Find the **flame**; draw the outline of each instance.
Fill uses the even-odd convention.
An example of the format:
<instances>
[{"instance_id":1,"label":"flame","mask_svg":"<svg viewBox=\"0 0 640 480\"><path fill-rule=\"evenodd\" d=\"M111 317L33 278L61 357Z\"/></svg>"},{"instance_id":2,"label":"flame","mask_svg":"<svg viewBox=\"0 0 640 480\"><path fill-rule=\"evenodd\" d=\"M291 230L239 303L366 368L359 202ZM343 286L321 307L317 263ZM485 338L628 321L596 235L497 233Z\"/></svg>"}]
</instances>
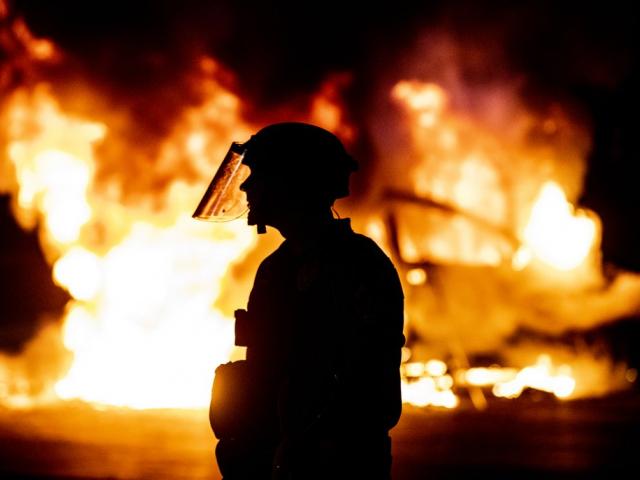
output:
<instances>
[{"instance_id":1,"label":"flame","mask_svg":"<svg viewBox=\"0 0 640 480\"><path fill-rule=\"evenodd\" d=\"M93 145L104 137L106 130L103 124L95 122L87 122L62 114L48 92L46 86L41 85L30 94L24 90L18 91L9 102L7 118L10 141L7 148L7 155L14 168L18 184L16 217L24 227L33 228L40 217L45 221L44 230L48 242L59 246L68 245L78 240L81 227L90 219L91 211L87 197L87 190L93 174L94 164ZM32 136L33 129L38 132Z\"/></svg>"},{"instance_id":2,"label":"flame","mask_svg":"<svg viewBox=\"0 0 640 480\"><path fill-rule=\"evenodd\" d=\"M81 398L94 402L135 407L194 407L208 405L212 367L228 359L233 345L233 324L219 312L211 308L219 293L220 283L226 272L230 259L235 258L251 244L251 236L243 233L244 225L225 227L226 240L214 241L206 225L195 225L190 216L183 216L171 227L160 228L141 222L134 225L129 236L101 258L87 254L71 251L75 258L65 256L55 266L66 260L76 262L75 280L89 279L93 301L74 304L66 316L64 340L67 347L75 353L75 361L67 376L56 385L56 391L61 398Z\"/></svg>"},{"instance_id":3,"label":"flame","mask_svg":"<svg viewBox=\"0 0 640 480\"><path fill-rule=\"evenodd\" d=\"M421 285L425 284L427 280L427 275L426 271L422 268L413 268L408 271L406 275L406 279L409 284L414 286Z\"/></svg>"},{"instance_id":4,"label":"flame","mask_svg":"<svg viewBox=\"0 0 640 480\"><path fill-rule=\"evenodd\" d=\"M478 223L485 224L491 228L501 228L507 217L507 199L504 193L500 171L495 158L495 143L479 129L451 113L449 95L442 87L434 83L414 81L400 81L391 90L391 97L402 106L409 124L413 143L411 152L406 155L409 181L411 189L416 197L430 199L448 209L449 213L431 211L426 219L424 208L412 214L410 208L405 208L404 216L411 219L412 233L402 235L400 243L406 260L417 261L426 257L439 261L498 266L509 253L509 246L495 239L496 235L483 233L478 227Z\"/></svg>"},{"instance_id":5,"label":"flame","mask_svg":"<svg viewBox=\"0 0 640 480\"><path fill-rule=\"evenodd\" d=\"M597 230L596 223L587 211L574 208L567 200L563 190L555 182L546 182L542 187L532 209L529 221L523 232L523 245L514 257L514 268L521 269L534 257L559 270L571 270L582 264L587 257L595 242Z\"/></svg>"},{"instance_id":6,"label":"flame","mask_svg":"<svg viewBox=\"0 0 640 480\"><path fill-rule=\"evenodd\" d=\"M456 388L486 387L492 386L492 392L495 397L517 398L527 388L551 393L560 399L571 398L576 388L576 380L573 376L571 367L565 364L555 367L550 356L542 353L535 364L519 370L515 368L504 368L497 366L487 368L481 367L457 370L454 377L447 374L448 366L440 360L430 360L424 363L418 362L410 362L402 364L402 390L403 402L420 407L431 405L451 409L459 405L460 399L452 390L457 383Z\"/></svg>"},{"instance_id":7,"label":"flame","mask_svg":"<svg viewBox=\"0 0 640 480\"><path fill-rule=\"evenodd\" d=\"M519 396L526 387L552 393L559 398L568 398L573 392L576 386L576 382L572 375L571 368L566 365L562 365L556 368L553 365L549 356L542 354L539 357L535 365L527 367L518 372L512 380L500 382L496 383L493 388L493 393L498 397L506 397L511 398Z\"/></svg>"},{"instance_id":8,"label":"flame","mask_svg":"<svg viewBox=\"0 0 640 480\"><path fill-rule=\"evenodd\" d=\"M495 397L518 398L526 388L533 389L550 393L561 399L575 398L577 382L571 367L565 363L555 367L549 354L540 354L535 364L519 369L496 366L488 367L479 367L457 370L453 376L447 374L448 366L440 360L430 360L426 362L407 362L402 365L402 393L404 402L419 407L430 405L454 409L460 402L459 397L453 392L452 388L492 387L492 392Z\"/></svg>"},{"instance_id":9,"label":"flame","mask_svg":"<svg viewBox=\"0 0 640 480\"><path fill-rule=\"evenodd\" d=\"M464 212L470 212L491 223L498 224L504 221L506 210L506 200L502 194L498 169L490 157L491 153L480 130L475 128L475 134L465 131L470 127L449 112L449 97L442 87L433 83L425 83L414 81L401 81L392 89L391 97L403 105L409 117L416 148L420 151L418 161L413 167L410 175L416 195L432 198L459 209Z\"/></svg>"},{"instance_id":10,"label":"flame","mask_svg":"<svg viewBox=\"0 0 640 480\"><path fill-rule=\"evenodd\" d=\"M95 299L100 292L102 285L102 263L100 257L81 247L73 247L62 257L55 263L53 271L54 281L59 285L67 289L75 299L83 301L89 301Z\"/></svg>"},{"instance_id":11,"label":"flame","mask_svg":"<svg viewBox=\"0 0 640 480\"><path fill-rule=\"evenodd\" d=\"M342 92L348 85L352 78L347 74L337 74L329 77L321 86L319 91L312 99L310 115L310 122L326 129L334 133L344 142L348 144L354 140L355 134L355 129L351 123L345 117L345 111L343 107Z\"/></svg>"},{"instance_id":12,"label":"flame","mask_svg":"<svg viewBox=\"0 0 640 480\"><path fill-rule=\"evenodd\" d=\"M401 369L402 377L401 390L403 402L419 407L432 406L441 407L449 409L455 408L459 403L459 398L452 392L453 382L453 378L447 374L447 365L440 360L433 359L426 362L416 362L404 363Z\"/></svg>"},{"instance_id":13,"label":"flame","mask_svg":"<svg viewBox=\"0 0 640 480\"><path fill-rule=\"evenodd\" d=\"M256 129L240 120L240 99L221 85L216 78L229 76L213 58L203 57L198 64L200 72L197 82L202 98L201 104L186 108L153 160L153 171L147 173L168 179L162 189L152 185L147 191L135 192L144 198L125 206L128 185L136 171L119 159L96 158L96 146L114 141L107 123L66 113L45 83L15 91L3 107L2 118L8 139L6 151L13 180L6 185L14 196L14 214L24 229L39 229L43 250L52 264L54 281L72 296L63 317L63 345L73 353L73 361L65 376L52 387L58 399L80 398L89 402L139 408L170 407L200 407L208 405L214 367L235 355L232 321L216 307L231 265L243 259L255 244L255 234L242 223L203 224L189 217L216 168L211 159L221 159L232 140L245 139ZM339 76L326 82L311 104L311 118L340 133L348 142L355 132L343 117L339 91L349 78ZM2 361L3 384L14 385L0 392L3 403L24 404L27 378L11 379L7 362ZM16 33L33 57L43 58L56 47L50 42L32 37L24 23L18 23ZM237 288L237 303L246 301L247 291ZM99 178L100 167L109 174Z\"/></svg>"},{"instance_id":14,"label":"flame","mask_svg":"<svg viewBox=\"0 0 640 480\"><path fill-rule=\"evenodd\" d=\"M421 209L414 214L406 207L403 216L411 226L402 236L400 244L407 260L415 262L425 258L470 265L498 265L509 260L515 269L522 270L535 258L559 270L573 270L583 263L597 240L596 215L592 212L576 209L570 204L558 182L549 180L549 173L554 171L553 163L563 161L569 166L574 165L575 176L579 176L583 163L584 141L579 129L568 125L557 112L548 117L537 118L524 111L508 93L489 95L492 106L507 105L513 111L511 124L499 131L493 131L479 119L454 110L449 93L438 84L416 81L399 81L392 90L391 97L403 107L409 126L413 143L407 160L411 187L417 197L429 199L442 206L442 211L426 211ZM549 145L544 148L530 144L531 133L539 131L548 136ZM523 192L540 189L532 208ZM563 133L567 138L562 145L554 145ZM565 184L575 183L565 175Z\"/></svg>"},{"instance_id":15,"label":"flame","mask_svg":"<svg viewBox=\"0 0 640 480\"><path fill-rule=\"evenodd\" d=\"M535 364L519 370L514 368L502 368L497 366L486 368L473 368L460 372L461 380L464 384L483 387L492 386L492 393L497 397L515 398L520 396L525 389L529 388L554 394L558 399L566 399L572 397L577 383L570 366L565 364L554 366L550 356L546 354L540 354Z\"/></svg>"},{"instance_id":16,"label":"flame","mask_svg":"<svg viewBox=\"0 0 640 480\"><path fill-rule=\"evenodd\" d=\"M565 159L551 155L553 148L570 156L577 178L583 162L581 136L558 118L535 118L513 107L519 113L511 132L495 132L468 115L454 112L449 93L437 84L415 81L403 81L396 84L390 95L403 107L413 142L404 157L396 157L409 171L408 175L395 179L405 190L407 179L416 200L426 199L431 210L412 203L396 210L399 237L398 244L403 260L413 263L421 262L492 266L510 265L513 269L505 269L507 275L513 275L513 270L522 270L535 261L553 268L524 272L520 288L534 298L544 291L552 285L578 291L586 285L601 285L601 269L597 262L598 218L593 212L574 208L560 183L549 179L553 163ZM458 389L467 388L472 401L480 387L492 387L493 396L515 398L528 388L548 392L562 399L598 394L624 387L618 369L605 358L586 359L576 355L573 361L555 366L549 355L540 354L535 362L522 368L509 367L467 368L454 371L452 390L439 391L435 376L420 362L403 363L403 395L406 402L416 405L458 405ZM501 297L475 296L464 293L470 289L460 271L451 269L451 275L460 275L460 285L449 290L445 281L446 269L434 269L434 281L420 268L409 268L405 273L405 280L415 294L408 296L409 313L419 335L431 335L441 343L449 343L457 364L468 366L461 336L480 337L475 330L477 323L460 318L464 315L486 321L477 312L488 308L489 302L504 303L496 308L495 337L510 332L506 314L512 308L533 308L527 305L510 305ZM561 130L569 138L561 145L550 144L543 149L527 143L532 130L556 137ZM469 315L456 299L469 302L474 311ZM397 175L398 168L384 177L385 182ZM475 348L482 343L462 338ZM553 270L567 272L565 276L553 274ZM414 319L425 316L423 326ZM440 401L442 395L447 395L449 403ZM572 182L557 174L567 185ZM584 369L578 360L591 366ZM536 192L528 197L522 192Z\"/></svg>"},{"instance_id":17,"label":"flame","mask_svg":"<svg viewBox=\"0 0 640 480\"><path fill-rule=\"evenodd\" d=\"M169 135L151 160L153 170L141 172L160 180L137 182L135 164L109 157L109 147L98 162L95 147L117 143L107 121L67 113L45 83L32 82L35 87L18 87L3 105L2 122L6 135L7 176L0 187L12 193L14 215L24 229L38 229L45 256L52 263L54 281L72 296L63 317L63 344L74 356L68 372L51 389L59 399L77 398L96 403L142 408L159 407L200 407L208 404L214 367L238 353L233 350L233 322L216 307L231 265L243 259L255 244L255 234L242 223L202 224L189 217L216 168L213 159L221 159L231 141L248 138L256 129L240 119L241 100L221 84L232 78L213 58L203 57L196 63L195 84L202 103L186 107ZM348 76L339 75L329 79L312 99L310 119L340 134L346 141L353 140L354 130L343 116L340 93L349 81ZM9 34L3 36L2 46L11 52L17 66L63 58L53 42L33 36L23 19L11 21ZM22 376L7 358L1 362L0 400L16 406L29 397L28 376ZM247 288L236 288L237 303L246 301ZM135 160L136 149L145 147L131 144L126 151ZM81 91L87 104L92 104L91 90ZM118 117L114 123L119 129L126 120Z\"/></svg>"},{"instance_id":18,"label":"flame","mask_svg":"<svg viewBox=\"0 0 640 480\"><path fill-rule=\"evenodd\" d=\"M461 383L481 387L491 386L496 384L510 381L517 376L518 370L514 368L505 368L497 366L493 366L491 367L475 367L461 372Z\"/></svg>"},{"instance_id":19,"label":"flame","mask_svg":"<svg viewBox=\"0 0 640 480\"><path fill-rule=\"evenodd\" d=\"M95 188L96 159L93 148L108 136L106 124L65 114L45 85L17 91L9 101L4 115L8 133L7 155L15 173L15 214L25 229L39 226L44 250L53 263L54 281L73 296L65 311L63 333L64 345L74 353L73 365L53 389L60 399L78 398L93 402L138 408L161 407L194 407L207 405L214 366L227 360L233 349L233 323L213 306L221 290L221 282L232 262L242 257L254 243L254 234L240 222L216 225L197 223L189 216L213 170L210 152L225 149L233 136L246 137L249 130L237 117L238 100L230 93L210 83L208 95L201 106L189 110L160 154L159 168L172 168L176 152L187 157L201 174L197 184L189 185L177 178L163 193L165 209L123 208L116 192ZM206 128L206 119L224 112L226 125L236 125L229 130Z\"/></svg>"},{"instance_id":20,"label":"flame","mask_svg":"<svg viewBox=\"0 0 640 480\"><path fill-rule=\"evenodd\" d=\"M25 48L29 56L35 60L44 61L56 60L60 54L53 42L47 39L34 37L28 28L23 19L19 18L13 22L12 29L17 39ZM0 6L0 11L3 9ZM0 12L0 18L2 17Z\"/></svg>"},{"instance_id":21,"label":"flame","mask_svg":"<svg viewBox=\"0 0 640 480\"><path fill-rule=\"evenodd\" d=\"M401 81L392 89L392 96L398 100L406 102L409 108L418 113L417 124L421 127L431 127L435 126L445 109L448 99L446 94L443 89L439 85L432 83L423 83L415 81ZM444 131L445 136L444 139L447 146L453 146L455 143L455 136L452 131Z\"/></svg>"}]
</instances>

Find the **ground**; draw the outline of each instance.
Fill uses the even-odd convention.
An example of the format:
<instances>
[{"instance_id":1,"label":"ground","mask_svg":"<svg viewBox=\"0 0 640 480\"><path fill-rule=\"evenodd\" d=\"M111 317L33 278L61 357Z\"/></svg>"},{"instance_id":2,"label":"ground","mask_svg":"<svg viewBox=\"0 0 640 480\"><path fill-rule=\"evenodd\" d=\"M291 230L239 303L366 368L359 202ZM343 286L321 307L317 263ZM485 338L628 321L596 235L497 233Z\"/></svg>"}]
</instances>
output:
<instances>
[{"instance_id":1,"label":"ground","mask_svg":"<svg viewBox=\"0 0 640 480\"><path fill-rule=\"evenodd\" d=\"M455 411L406 407L400 422L393 432L394 480L461 478L480 475L493 479L538 478L586 479L591 478L634 478L640 466L640 392L628 392L600 399L562 402L545 395L531 395L515 400L492 400L485 411L478 411L465 401ZM78 402L27 410L0 410L0 478L33 479L210 479L220 479L213 454L215 440L208 427L206 411L98 409Z\"/></svg>"}]
</instances>

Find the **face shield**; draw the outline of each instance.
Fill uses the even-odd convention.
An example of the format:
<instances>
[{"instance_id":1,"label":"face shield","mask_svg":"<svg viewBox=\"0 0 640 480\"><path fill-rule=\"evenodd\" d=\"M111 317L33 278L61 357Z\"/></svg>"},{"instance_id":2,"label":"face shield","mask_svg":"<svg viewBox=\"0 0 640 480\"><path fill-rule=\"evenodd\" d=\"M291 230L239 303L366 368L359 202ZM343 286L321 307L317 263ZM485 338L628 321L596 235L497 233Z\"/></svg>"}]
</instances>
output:
<instances>
[{"instance_id":1,"label":"face shield","mask_svg":"<svg viewBox=\"0 0 640 480\"><path fill-rule=\"evenodd\" d=\"M249 210L245 192L240 190L240 185L246 180L250 173L250 168L242 163L245 153L244 144L233 142L223 161L217 171L205 194L194 212L193 217L200 220L224 222L241 217Z\"/></svg>"}]
</instances>

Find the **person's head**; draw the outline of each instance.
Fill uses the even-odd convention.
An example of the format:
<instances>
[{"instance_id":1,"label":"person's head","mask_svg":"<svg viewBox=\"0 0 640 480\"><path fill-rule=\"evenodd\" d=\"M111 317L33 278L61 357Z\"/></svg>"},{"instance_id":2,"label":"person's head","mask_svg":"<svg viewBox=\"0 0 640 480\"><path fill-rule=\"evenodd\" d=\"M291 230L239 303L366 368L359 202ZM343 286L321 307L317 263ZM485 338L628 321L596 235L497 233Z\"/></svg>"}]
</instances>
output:
<instances>
[{"instance_id":1,"label":"person's head","mask_svg":"<svg viewBox=\"0 0 640 480\"><path fill-rule=\"evenodd\" d=\"M223 221L241 217L249 208L248 224L258 226L259 233L263 233L265 224L280 228L284 226L295 226L327 215L336 199L349 195L349 175L357 169L357 165L336 136L326 130L310 124L289 122L274 124L263 128L244 143L233 143L215 175L193 216L202 220Z\"/></svg>"},{"instance_id":2,"label":"person's head","mask_svg":"<svg viewBox=\"0 0 640 480\"><path fill-rule=\"evenodd\" d=\"M349 195L349 175L357 169L357 164L347 152L338 138L327 130L310 124L289 122L270 125L262 129L250 138L244 145L245 151L242 163L248 166L251 171L249 177L241 184L240 189L246 193L249 206L248 224L278 226L283 221L294 221L330 210L336 199Z\"/></svg>"}]
</instances>

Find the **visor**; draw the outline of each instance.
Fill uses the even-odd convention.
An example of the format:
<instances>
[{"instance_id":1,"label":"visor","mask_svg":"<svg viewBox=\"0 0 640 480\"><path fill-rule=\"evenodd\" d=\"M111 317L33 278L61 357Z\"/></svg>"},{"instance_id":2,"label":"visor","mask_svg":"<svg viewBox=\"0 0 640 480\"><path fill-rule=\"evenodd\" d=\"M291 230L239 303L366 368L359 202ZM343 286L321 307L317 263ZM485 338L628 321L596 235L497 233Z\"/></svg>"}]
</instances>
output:
<instances>
[{"instance_id":1,"label":"visor","mask_svg":"<svg viewBox=\"0 0 640 480\"><path fill-rule=\"evenodd\" d=\"M192 217L200 220L224 222L241 217L248 211L248 205L245 193L239 189L250 173L250 168L242 163L245 153L244 144L234 142L231 146L208 188L195 211Z\"/></svg>"}]
</instances>

